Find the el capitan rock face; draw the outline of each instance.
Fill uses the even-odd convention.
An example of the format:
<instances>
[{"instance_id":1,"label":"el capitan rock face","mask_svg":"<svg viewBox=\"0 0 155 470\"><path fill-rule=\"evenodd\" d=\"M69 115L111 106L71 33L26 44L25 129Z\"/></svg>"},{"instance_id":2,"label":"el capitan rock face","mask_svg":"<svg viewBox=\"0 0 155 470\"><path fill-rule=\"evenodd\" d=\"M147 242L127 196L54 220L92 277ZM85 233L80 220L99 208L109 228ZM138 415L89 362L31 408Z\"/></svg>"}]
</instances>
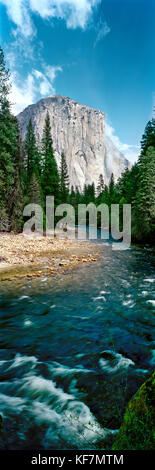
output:
<instances>
[{"instance_id":1,"label":"el capitan rock face","mask_svg":"<svg viewBox=\"0 0 155 470\"><path fill-rule=\"evenodd\" d=\"M21 124L22 134L22 138L25 138L27 124L31 117L37 139L41 141L44 124L47 111L49 112L51 124L53 144L56 159L59 167L61 153L65 152L70 180L70 185L77 186L82 191L84 186L94 182L97 186L99 176L102 172L106 185L108 183L111 173L113 172L116 181L121 174L121 172L130 164L105 134L105 117L104 113L93 108L86 106L66 97L60 96L53 96L41 100L36 104L28 106L23 112L17 116Z\"/></svg>"}]
</instances>

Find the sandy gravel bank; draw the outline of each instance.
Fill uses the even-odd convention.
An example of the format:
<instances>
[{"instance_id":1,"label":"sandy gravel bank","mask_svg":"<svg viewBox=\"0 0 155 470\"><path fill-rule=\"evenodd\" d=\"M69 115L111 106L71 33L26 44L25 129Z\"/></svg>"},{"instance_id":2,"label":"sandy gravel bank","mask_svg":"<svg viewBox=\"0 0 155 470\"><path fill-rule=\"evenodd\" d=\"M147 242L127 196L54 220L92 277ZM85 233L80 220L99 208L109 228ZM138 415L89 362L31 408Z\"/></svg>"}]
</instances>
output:
<instances>
[{"instance_id":1,"label":"sandy gravel bank","mask_svg":"<svg viewBox=\"0 0 155 470\"><path fill-rule=\"evenodd\" d=\"M35 277L39 277L44 274L55 275L64 272L64 273L69 272L77 266L84 263L90 264L99 261L100 258L101 246L88 242L79 242L78 240L60 239L51 239L47 237L44 237L33 239L26 237L22 234L17 235L11 234L0 234L0 280L8 280L13 278L28 277L28 278Z\"/></svg>"}]
</instances>

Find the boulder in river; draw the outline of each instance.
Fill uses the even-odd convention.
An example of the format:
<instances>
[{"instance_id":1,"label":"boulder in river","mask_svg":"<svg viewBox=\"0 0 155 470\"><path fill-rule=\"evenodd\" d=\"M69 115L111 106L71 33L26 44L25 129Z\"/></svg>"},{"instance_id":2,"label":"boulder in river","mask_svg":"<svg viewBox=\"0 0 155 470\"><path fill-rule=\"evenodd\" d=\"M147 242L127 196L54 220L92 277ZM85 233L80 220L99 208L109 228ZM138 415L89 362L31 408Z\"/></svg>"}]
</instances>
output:
<instances>
[{"instance_id":1,"label":"boulder in river","mask_svg":"<svg viewBox=\"0 0 155 470\"><path fill-rule=\"evenodd\" d=\"M131 400L128 405L124 416L123 423L116 438L112 447L112 450L151 450L155 448L155 443L154 439L155 435L155 410L154 406L155 400L155 371L152 376L142 385L136 394Z\"/></svg>"}]
</instances>

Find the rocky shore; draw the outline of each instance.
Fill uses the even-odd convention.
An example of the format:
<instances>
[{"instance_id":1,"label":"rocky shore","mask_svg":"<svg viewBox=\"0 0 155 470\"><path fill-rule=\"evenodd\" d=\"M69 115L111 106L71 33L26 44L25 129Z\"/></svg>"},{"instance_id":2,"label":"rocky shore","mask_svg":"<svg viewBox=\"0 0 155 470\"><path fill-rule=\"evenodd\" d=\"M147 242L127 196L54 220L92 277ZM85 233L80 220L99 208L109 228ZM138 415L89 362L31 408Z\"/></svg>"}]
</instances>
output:
<instances>
[{"instance_id":1,"label":"rocky shore","mask_svg":"<svg viewBox=\"0 0 155 470\"><path fill-rule=\"evenodd\" d=\"M50 275L56 275L60 273L66 273L85 263L90 264L99 261L100 257L101 247L89 242L83 242L76 240L70 240L66 238L62 239L43 237L34 239L26 237L22 234L17 235L4 233L0 235L0 280L2 281L25 277L30 278L43 276L43 274Z\"/></svg>"}]
</instances>

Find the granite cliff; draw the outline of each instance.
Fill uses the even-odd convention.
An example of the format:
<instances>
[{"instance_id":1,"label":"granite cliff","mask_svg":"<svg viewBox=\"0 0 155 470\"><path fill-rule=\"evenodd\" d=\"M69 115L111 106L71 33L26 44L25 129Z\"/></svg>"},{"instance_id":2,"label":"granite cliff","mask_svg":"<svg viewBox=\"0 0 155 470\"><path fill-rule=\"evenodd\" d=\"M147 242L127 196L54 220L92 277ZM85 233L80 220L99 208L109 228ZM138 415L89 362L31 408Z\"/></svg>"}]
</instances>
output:
<instances>
[{"instance_id":1,"label":"granite cliff","mask_svg":"<svg viewBox=\"0 0 155 470\"><path fill-rule=\"evenodd\" d=\"M106 185L108 182L111 174L113 171L116 181L124 169L129 166L129 163L121 153L114 145L105 132L105 117L104 113L91 107L85 106L69 98L61 96L53 96L41 100L36 104L28 106L18 117L21 127L23 140L25 138L26 128L31 117L37 139L41 141L44 124L47 111L49 111L50 116L53 142L53 146L55 151L55 156L59 167L61 151L65 153L70 179L70 184L82 190L85 184L90 184L93 182L97 184L99 176L102 172Z\"/></svg>"}]
</instances>

